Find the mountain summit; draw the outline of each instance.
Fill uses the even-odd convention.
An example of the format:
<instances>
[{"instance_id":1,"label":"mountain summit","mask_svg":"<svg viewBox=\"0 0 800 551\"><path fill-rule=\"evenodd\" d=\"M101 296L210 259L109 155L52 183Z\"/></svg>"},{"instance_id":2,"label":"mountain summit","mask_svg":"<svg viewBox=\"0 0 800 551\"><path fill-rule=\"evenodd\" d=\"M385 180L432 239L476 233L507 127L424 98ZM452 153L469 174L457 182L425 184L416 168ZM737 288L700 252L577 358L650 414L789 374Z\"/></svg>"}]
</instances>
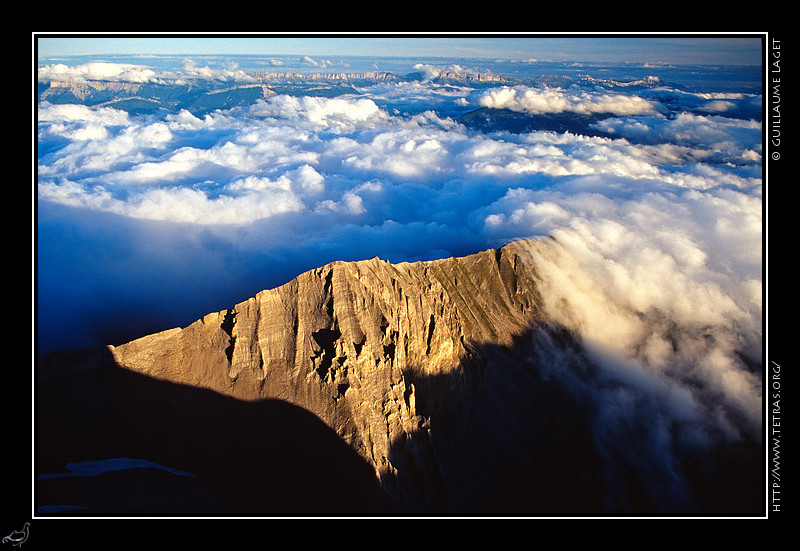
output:
<instances>
[{"instance_id":1,"label":"mountain summit","mask_svg":"<svg viewBox=\"0 0 800 551\"><path fill-rule=\"evenodd\" d=\"M610 446L602 433L616 431L597 424L598 407L573 379L591 380L600 368L574 333L550 319L543 308L537 264L551 240L523 240L460 258L395 264L379 259L328 264L222 311L209 314L186 327L163 331L105 350L82 364L94 369L63 369L74 361L53 355L40 362L39 409L42 421L39 442L50 469L68 454L88 453L73 442L82 441L97 454L148 454L141 458L198 475L196 483L213 484L202 491L203 499L233 514L583 515L613 513L707 513L721 507L740 513L748 507L755 474L748 473L760 450L742 443L732 454L685 444L676 450L676 464L654 464L646 452L623 454L648 442L646 420L631 418L630 440ZM100 396L105 405L77 405L69 387ZM77 381L93 371L126 381L103 383L99 375L92 376L89 391ZM302 493L324 496L314 506L287 502ZM128 432L102 445L104 431L119 433L123 425ZM316 421L296 421L309 411ZM300 426L276 437L276 429Z\"/></svg>"},{"instance_id":2,"label":"mountain summit","mask_svg":"<svg viewBox=\"0 0 800 551\"><path fill-rule=\"evenodd\" d=\"M435 484L424 484L413 490L427 495L403 495L411 490L397 483L411 470L423 479L441 476L432 447L438 420L455 428L468 413L472 393L487 363L482 349L489 345L511 347L515 337L541 322L530 256L534 243L516 242L497 250L488 250L466 257L424 262L394 264L377 258L355 262L335 262L302 274L283 286L262 292L230 309L212 313L185 328L161 332L110 349L116 362L124 368L171 382L203 387L243 400L278 398L312 411L373 466L378 477L401 506L431 499L434 512L444 505L428 492L442 490Z\"/></svg>"}]
</instances>

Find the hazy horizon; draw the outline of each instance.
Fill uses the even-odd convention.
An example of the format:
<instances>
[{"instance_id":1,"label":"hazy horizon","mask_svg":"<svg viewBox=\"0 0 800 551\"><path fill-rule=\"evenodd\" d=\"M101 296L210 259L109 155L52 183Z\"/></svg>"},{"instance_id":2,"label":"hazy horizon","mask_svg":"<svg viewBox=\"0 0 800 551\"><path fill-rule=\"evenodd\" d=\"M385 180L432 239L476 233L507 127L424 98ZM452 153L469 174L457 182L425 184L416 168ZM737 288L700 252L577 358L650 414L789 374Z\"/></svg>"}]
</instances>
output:
<instances>
[{"instance_id":1,"label":"hazy horizon","mask_svg":"<svg viewBox=\"0 0 800 551\"><path fill-rule=\"evenodd\" d=\"M760 65L763 59L759 34L725 34L645 35L638 34L554 35L543 34L527 36L519 33L467 33L463 34L445 33L370 34L314 35L290 34L282 35L231 35L183 36L179 34L154 35L82 36L41 35L36 40L37 54L43 58L58 55L344 55L350 56L476 58L518 60L649 63L724 65Z\"/></svg>"}]
</instances>

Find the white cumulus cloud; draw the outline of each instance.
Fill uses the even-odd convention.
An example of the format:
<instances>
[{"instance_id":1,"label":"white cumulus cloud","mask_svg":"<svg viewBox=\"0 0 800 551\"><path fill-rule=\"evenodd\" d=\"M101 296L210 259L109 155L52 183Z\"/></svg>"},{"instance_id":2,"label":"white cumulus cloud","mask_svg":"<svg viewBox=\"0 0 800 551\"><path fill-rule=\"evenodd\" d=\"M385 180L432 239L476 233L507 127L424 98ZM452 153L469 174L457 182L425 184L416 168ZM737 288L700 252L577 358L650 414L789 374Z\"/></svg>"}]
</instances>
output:
<instances>
[{"instance_id":1,"label":"white cumulus cloud","mask_svg":"<svg viewBox=\"0 0 800 551\"><path fill-rule=\"evenodd\" d=\"M657 114L664 109L657 103L640 97L629 95L555 89L544 89L524 87L511 87L505 86L488 90L480 94L474 101L479 106L500 109L506 109L533 114L547 114L569 112L583 114L608 113L621 116Z\"/></svg>"},{"instance_id":2,"label":"white cumulus cloud","mask_svg":"<svg viewBox=\"0 0 800 551\"><path fill-rule=\"evenodd\" d=\"M79 81L93 80L130 82L135 83L145 83L155 80L157 75L152 69L137 65L103 62L93 62L75 66L70 66L63 64L55 64L38 67L38 80L41 82L71 79Z\"/></svg>"}]
</instances>

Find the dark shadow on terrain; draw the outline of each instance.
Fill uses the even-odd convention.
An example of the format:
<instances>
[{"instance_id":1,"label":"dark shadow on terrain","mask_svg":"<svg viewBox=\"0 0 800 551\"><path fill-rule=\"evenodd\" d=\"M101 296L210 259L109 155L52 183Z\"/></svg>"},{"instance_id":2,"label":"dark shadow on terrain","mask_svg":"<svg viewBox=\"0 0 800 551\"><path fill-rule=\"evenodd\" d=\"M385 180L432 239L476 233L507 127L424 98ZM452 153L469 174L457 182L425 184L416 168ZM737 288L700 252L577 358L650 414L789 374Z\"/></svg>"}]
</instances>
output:
<instances>
[{"instance_id":1,"label":"dark shadow on terrain","mask_svg":"<svg viewBox=\"0 0 800 551\"><path fill-rule=\"evenodd\" d=\"M35 468L37 475L65 473L67 463L118 458L138 458L195 475L187 477L154 468L121 470L90 477L62 477L36 480L34 497L36 508L57 506L84 507L54 513L58 516L340 516L384 514L385 510L374 472L338 435L308 411L277 399L243 403L211 391L164 382L130 372L115 365L105 350L87 352L83 358L52 355L40 360L35 422Z\"/></svg>"},{"instance_id":2,"label":"dark shadow on terrain","mask_svg":"<svg viewBox=\"0 0 800 551\"><path fill-rule=\"evenodd\" d=\"M563 133L567 132L589 136L612 138L616 136L591 127L595 122L614 116L610 113L585 114L570 112L549 113L535 114L525 113L504 108L494 108L484 107L460 116L457 121L469 128L483 132L493 132L502 131L516 134L540 131Z\"/></svg>"},{"instance_id":3,"label":"dark shadow on terrain","mask_svg":"<svg viewBox=\"0 0 800 551\"><path fill-rule=\"evenodd\" d=\"M421 421L417 431L393 443L388 457L398 473L378 482L371 467L319 418L299 407L277 400L241 402L211 391L159 381L117 367L104 350L89 352L85 357L49 355L40 361L36 396L35 471L40 475L66 472L68 463L116 458L140 459L196 475L184 476L158 469L130 469L86 477L51 478L35 482L35 505L83 507L55 512L56 516L396 516L541 517L610 516L763 516L764 510L763 454L760 442L699 444L682 439L677 421L669 438L654 438L653 409L646 404L618 417L604 415L603 377L569 333L543 325L516 338L511 346L472 346L470 355L449 375L426 376L421 369L404 371L407 405L413 400ZM615 420L615 427L597 423L602 418Z\"/></svg>"},{"instance_id":4,"label":"dark shadow on terrain","mask_svg":"<svg viewBox=\"0 0 800 551\"><path fill-rule=\"evenodd\" d=\"M485 345L474 347L473 354L448 376L424 376L412 371L404 373L407 386L414 385L417 412L429 421L407 438L393 443L390 460L399 470L396 479L387 481L403 508L415 515L481 516L722 516L763 514L763 466L760 442L746 442L733 446L694 447L682 444L678 438L667 448L672 457L671 469L665 469L659 451L650 450L653 427L650 419L625 419L626 427L601 427L594 421L603 405L592 386L602 379L571 334L543 325L516 338L511 346Z\"/></svg>"}]
</instances>

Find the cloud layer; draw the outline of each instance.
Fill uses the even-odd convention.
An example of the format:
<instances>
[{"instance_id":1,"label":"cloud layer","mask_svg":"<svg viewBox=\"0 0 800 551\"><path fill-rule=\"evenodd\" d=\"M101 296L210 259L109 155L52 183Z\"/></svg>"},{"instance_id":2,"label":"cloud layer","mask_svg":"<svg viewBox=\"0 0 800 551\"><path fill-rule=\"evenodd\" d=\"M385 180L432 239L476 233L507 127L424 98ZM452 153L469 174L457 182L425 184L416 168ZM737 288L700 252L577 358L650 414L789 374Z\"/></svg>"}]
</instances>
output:
<instances>
[{"instance_id":1,"label":"cloud layer","mask_svg":"<svg viewBox=\"0 0 800 551\"><path fill-rule=\"evenodd\" d=\"M477 101L478 105L498 109L508 109L533 114L542 114L572 112L587 115L599 113L613 114L620 116L649 115L656 114L661 110L658 103L636 96L613 93L598 93L583 91L569 91L558 89L542 89L522 87L509 87L505 86L486 91L480 95Z\"/></svg>"},{"instance_id":2,"label":"cloud layer","mask_svg":"<svg viewBox=\"0 0 800 551\"><path fill-rule=\"evenodd\" d=\"M651 456L666 461L676 441L760 439L760 374L762 327L762 149L760 120L729 116L760 104L760 98L744 94L704 95L657 88L634 96L604 91L498 87L479 91L424 82L361 88L359 94L333 98L277 96L199 118L184 110L159 118L130 116L111 107L41 104L38 109L38 294L40 340L45 348L114 343L159 329L186 324L329 261L380 257L399 262L466 254L524 237L549 237L541 259L547 310L555 321L579 334L603 370L602 415L621 420L638 407L664 431ZM483 107L504 108L527 113L607 114L594 125L611 138L549 132L475 132L459 124L449 115ZM148 80L156 77L139 67L92 65L74 68L48 67L49 74ZM592 384L570 372L550 375L577 378L589 394ZM192 74L218 77L191 65Z\"/></svg>"},{"instance_id":3,"label":"cloud layer","mask_svg":"<svg viewBox=\"0 0 800 551\"><path fill-rule=\"evenodd\" d=\"M80 81L95 80L139 83L150 82L156 77L156 73L151 69L139 65L103 62L92 62L75 66L70 66L63 64L54 64L38 68L38 80L42 82L72 79Z\"/></svg>"},{"instance_id":4,"label":"cloud layer","mask_svg":"<svg viewBox=\"0 0 800 551\"><path fill-rule=\"evenodd\" d=\"M433 105L514 106L523 109L608 111L618 115L595 124L618 139L541 132L513 135L472 132L431 110L400 117L387 106L409 96L406 83L390 92L385 85L365 89L361 95L332 98L276 96L247 107L215 112L200 119L185 110L160 119L136 118L113 108L42 104L38 110L38 197L45 202L145 221L172 222L190 233L202 228L220 235L236 235L235 249L245 233L256 244L270 225L311 227L290 244L333 242L333 236L358 228L370 233L399 224L405 227L435 227L466 236L449 247L431 246L429 255L464 252L478 242L491 246L512 238L576 230L578 220L594 223L608 217L649 239L667 234L698 249L688 252L664 237L653 247L684 268L683 254L717 262L716 269L735 260L750 267L760 265L760 178L760 122L686 113L670 119L661 116L659 102L619 94L502 88L476 93L445 87L412 85L417 105L430 98ZM393 258L426 257L414 238L411 255L403 243L381 244L378 251ZM128 74L129 66L71 68L76 73ZM659 224L638 227L632 222L651 218L657 212ZM258 249L280 248L288 244L265 239ZM737 218L743 210L752 222L743 229ZM748 274L747 282L760 274Z\"/></svg>"}]
</instances>

